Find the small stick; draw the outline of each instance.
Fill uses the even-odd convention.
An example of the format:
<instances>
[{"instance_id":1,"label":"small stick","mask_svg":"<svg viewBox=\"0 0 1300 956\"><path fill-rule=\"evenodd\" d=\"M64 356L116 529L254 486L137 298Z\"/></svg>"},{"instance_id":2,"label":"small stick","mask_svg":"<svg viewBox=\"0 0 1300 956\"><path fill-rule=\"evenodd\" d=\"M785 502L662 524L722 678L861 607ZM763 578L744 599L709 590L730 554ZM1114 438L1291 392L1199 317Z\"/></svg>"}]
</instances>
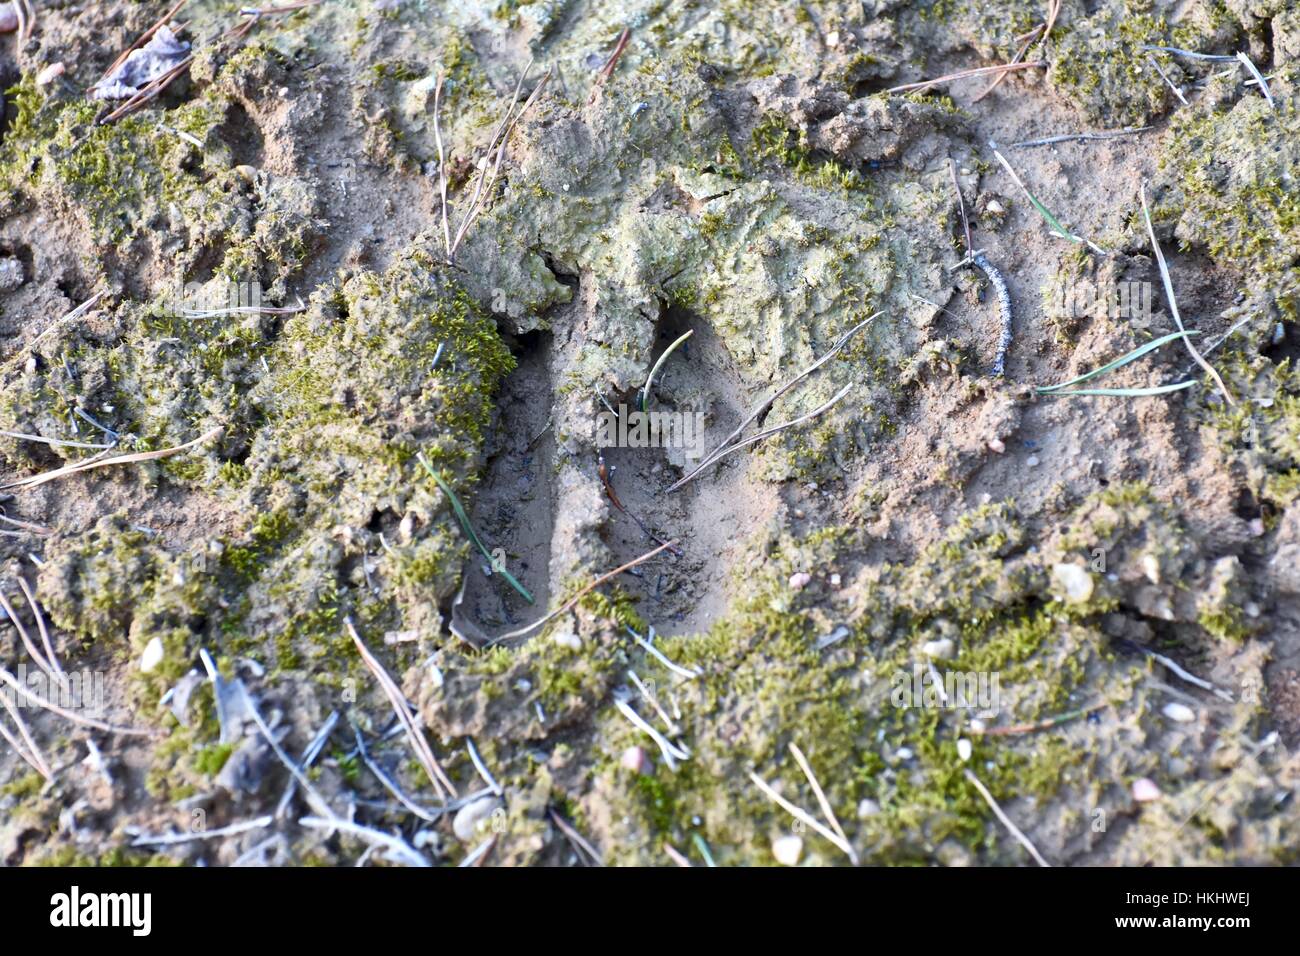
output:
<instances>
[{"instance_id":1,"label":"small stick","mask_svg":"<svg viewBox=\"0 0 1300 956\"><path fill-rule=\"evenodd\" d=\"M1023 59L1038 33L1042 30L1044 25L1040 24L1027 34L1022 44L1013 57L1011 63L1018 63ZM990 85L973 99L971 103L978 102L993 92L1005 79L1009 75L1009 71L1004 70L998 74Z\"/></svg>"},{"instance_id":2,"label":"small stick","mask_svg":"<svg viewBox=\"0 0 1300 956\"><path fill-rule=\"evenodd\" d=\"M665 550L674 546L677 542L668 542L628 562L601 576L578 592L574 597L559 608L535 622L520 629L506 633L490 640L486 646L493 646L499 643L526 635L573 608L580 600L597 587L622 573L647 561Z\"/></svg>"},{"instance_id":3,"label":"small stick","mask_svg":"<svg viewBox=\"0 0 1300 956\"><path fill-rule=\"evenodd\" d=\"M235 835L257 829L261 829L270 825L275 818L271 815L267 815L255 819L239 822L211 830L202 830L195 832L156 834L146 834L136 837L130 845L134 847L147 846L167 846L202 840L207 840Z\"/></svg>"},{"instance_id":4,"label":"small stick","mask_svg":"<svg viewBox=\"0 0 1300 956\"><path fill-rule=\"evenodd\" d=\"M1172 53L1190 58L1224 62L1237 60L1234 55L1222 55L1206 54L1169 46L1139 44L1138 50Z\"/></svg>"},{"instance_id":5,"label":"small stick","mask_svg":"<svg viewBox=\"0 0 1300 956\"><path fill-rule=\"evenodd\" d=\"M190 442L162 450L129 454L108 458L95 457L86 461L76 463L6 484L3 489L26 489L73 474L111 465L137 463L165 458L189 450L210 440L222 432L225 426L217 426Z\"/></svg>"},{"instance_id":6,"label":"small stick","mask_svg":"<svg viewBox=\"0 0 1300 956\"><path fill-rule=\"evenodd\" d=\"M1169 657L1147 649L1143 648L1144 653L1164 666L1173 673L1185 681L1208 691L1226 702L1233 703L1233 698L1231 694L1208 681L1198 677L1184 669Z\"/></svg>"},{"instance_id":7,"label":"small stick","mask_svg":"<svg viewBox=\"0 0 1300 956\"><path fill-rule=\"evenodd\" d=\"M22 759L30 765L47 781L53 779L53 774L21 715L20 711L8 695L0 694L0 699L16 725L28 749L24 748L0 722L0 733Z\"/></svg>"},{"instance_id":8,"label":"small stick","mask_svg":"<svg viewBox=\"0 0 1300 956\"><path fill-rule=\"evenodd\" d=\"M692 479L704 468L712 466L729 454L742 448L747 447L778 433L797 426L819 416L827 411L841 400L855 387L856 383L851 382L827 402L810 412L798 418L764 430L748 438L741 440L717 453L705 464L667 490L671 491Z\"/></svg>"},{"instance_id":9,"label":"small stick","mask_svg":"<svg viewBox=\"0 0 1300 956\"><path fill-rule=\"evenodd\" d=\"M416 867L429 867L429 863L425 858L403 841L398 838L380 831L336 817L325 818L309 816L299 819L299 825L314 829L339 830L358 837L371 844L385 848L391 858Z\"/></svg>"},{"instance_id":10,"label":"small stick","mask_svg":"<svg viewBox=\"0 0 1300 956\"><path fill-rule=\"evenodd\" d=\"M625 27L620 36L613 51L606 61L599 73L589 96L588 105L594 103L599 90L611 76L630 39L631 32L630 28Z\"/></svg>"},{"instance_id":11,"label":"small stick","mask_svg":"<svg viewBox=\"0 0 1300 956\"><path fill-rule=\"evenodd\" d=\"M677 768L677 761L690 759L690 752L672 743L654 727L642 718L626 701L616 698L614 702L616 707L623 716L636 727L649 735L659 749L669 770L675 772Z\"/></svg>"},{"instance_id":12,"label":"small stick","mask_svg":"<svg viewBox=\"0 0 1300 956\"><path fill-rule=\"evenodd\" d=\"M1047 61L1031 61L968 69L923 81L901 85L887 89L886 93L901 93L927 89L938 84L965 78L1032 68L1042 68L1048 66Z\"/></svg>"},{"instance_id":13,"label":"small stick","mask_svg":"<svg viewBox=\"0 0 1300 956\"><path fill-rule=\"evenodd\" d=\"M46 623L32 588L25 579L20 576L18 582L37 623L46 659L57 675L57 679L65 689L69 688L68 679L55 654Z\"/></svg>"},{"instance_id":14,"label":"small stick","mask_svg":"<svg viewBox=\"0 0 1300 956\"><path fill-rule=\"evenodd\" d=\"M436 822L441 814L439 810L428 810L420 806L410 799L371 757L365 745L360 729L354 723L352 724L357 744L357 750L363 761L384 787L410 812L427 822Z\"/></svg>"},{"instance_id":15,"label":"small stick","mask_svg":"<svg viewBox=\"0 0 1300 956\"><path fill-rule=\"evenodd\" d=\"M441 219L446 255L450 260L452 250L448 214L446 163L440 124L441 96L445 78L441 70L436 81L434 93L434 133L438 156L438 165L441 214Z\"/></svg>"},{"instance_id":16,"label":"small stick","mask_svg":"<svg viewBox=\"0 0 1300 956\"><path fill-rule=\"evenodd\" d=\"M1005 362L1012 340L1013 325L1011 301L1007 285L1000 271L989 262L981 250L972 256L972 263L983 272L993 286L998 299L1001 324L998 347L991 373L997 378L1005 374Z\"/></svg>"},{"instance_id":17,"label":"small stick","mask_svg":"<svg viewBox=\"0 0 1300 956\"><path fill-rule=\"evenodd\" d=\"M0 435L16 440L38 442L54 447L68 447L92 450L105 450L113 448L117 444L89 443L68 440L52 439L40 436L4 430L0 430Z\"/></svg>"},{"instance_id":18,"label":"small stick","mask_svg":"<svg viewBox=\"0 0 1300 956\"><path fill-rule=\"evenodd\" d=\"M1095 133L1082 133L1057 135L1039 139L1016 142L1008 145L1012 148L1023 148L1043 146L1074 141L1094 141L1107 140L1136 134L1154 128L1150 126L1141 127Z\"/></svg>"},{"instance_id":19,"label":"small stick","mask_svg":"<svg viewBox=\"0 0 1300 956\"><path fill-rule=\"evenodd\" d=\"M374 656L356 630L349 615L345 619L345 626L364 662L376 678L397 715L418 758L435 788L453 798L457 796L456 787L442 769L417 724L402 693L379 661Z\"/></svg>"},{"instance_id":20,"label":"small stick","mask_svg":"<svg viewBox=\"0 0 1300 956\"><path fill-rule=\"evenodd\" d=\"M1143 184L1140 190L1141 202L1151 244L1155 254L1172 315L1179 331L1186 331L1177 304L1169 271L1162 251L1156 239ZM1183 341L1192 358L1211 376L1230 408L1236 403L1218 373L1208 363L1192 343L1190 336L1184 336Z\"/></svg>"},{"instance_id":21,"label":"small stick","mask_svg":"<svg viewBox=\"0 0 1300 956\"><path fill-rule=\"evenodd\" d=\"M148 29L133 43L114 60L95 85L101 82L114 72L127 58L131 53L149 41L160 28L165 25L187 4L189 0L180 0Z\"/></svg>"},{"instance_id":22,"label":"small stick","mask_svg":"<svg viewBox=\"0 0 1300 956\"><path fill-rule=\"evenodd\" d=\"M676 664L660 651L648 640L639 635L629 626L627 630L636 643L667 667L670 671L687 680L698 679L701 675L700 671L686 668ZM652 638L655 630L652 626L649 632Z\"/></svg>"},{"instance_id":23,"label":"small stick","mask_svg":"<svg viewBox=\"0 0 1300 956\"><path fill-rule=\"evenodd\" d=\"M93 718L89 718L64 708L45 699L24 687L7 669L0 667L0 681L8 685L18 694L33 704L77 724L90 727L121 736L156 737L162 732L156 730L116 726Z\"/></svg>"},{"instance_id":24,"label":"small stick","mask_svg":"<svg viewBox=\"0 0 1300 956\"><path fill-rule=\"evenodd\" d=\"M1165 72L1153 55L1148 54L1148 59L1154 68L1184 106L1190 105L1185 96L1180 89Z\"/></svg>"},{"instance_id":25,"label":"small stick","mask_svg":"<svg viewBox=\"0 0 1300 956\"><path fill-rule=\"evenodd\" d=\"M665 844L664 849L665 853L678 867L687 868L692 868L692 865L687 858L680 853L676 848L669 844Z\"/></svg>"},{"instance_id":26,"label":"small stick","mask_svg":"<svg viewBox=\"0 0 1300 956\"><path fill-rule=\"evenodd\" d=\"M770 799L796 818L820 834L847 855L857 865L857 854L849 843L838 834L800 808L789 802L751 770L749 776L752 782Z\"/></svg>"},{"instance_id":27,"label":"small stick","mask_svg":"<svg viewBox=\"0 0 1300 956\"><path fill-rule=\"evenodd\" d=\"M1236 57L1255 79L1271 110L1276 110L1276 106L1266 81L1247 54L1243 52L1239 52Z\"/></svg>"},{"instance_id":28,"label":"small stick","mask_svg":"<svg viewBox=\"0 0 1300 956\"><path fill-rule=\"evenodd\" d=\"M844 843L848 846L849 840L839 823L807 760L799 747L791 741L788 746L812 788L822 811L824 817ZM850 859L856 866L859 862L856 853L850 850Z\"/></svg>"},{"instance_id":29,"label":"small stick","mask_svg":"<svg viewBox=\"0 0 1300 956\"><path fill-rule=\"evenodd\" d=\"M304 772L311 766L320 753L338 721L338 712L333 710L320 729L305 749L299 763L299 769ZM295 792L297 785L297 779L291 778L277 806L274 816L278 819L283 817Z\"/></svg>"},{"instance_id":30,"label":"small stick","mask_svg":"<svg viewBox=\"0 0 1300 956\"><path fill-rule=\"evenodd\" d=\"M497 841L497 835L494 834L480 844L458 864L458 867L464 868L481 866L483 862L494 847Z\"/></svg>"},{"instance_id":31,"label":"small stick","mask_svg":"<svg viewBox=\"0 0 1300 956\"><path fill-rule=\"evenodd\" d=\"M567 821L554 808L548 807L548 814L553 822L561 831L579 853L577 855L581 861L584 853L598 866L604 866L603 858L597 849L589 842Z\"/></svg>"},{"instance_id":32,"label":"small stick","mask_svg":"<svg viewBox=\"0 0 1300 956\"><path fill-rule=\"evenodd\" d=\"M104 296L107 290L101 290L49 325L28 344L28 349L34 349L37 343L47 334L66 322L76 319L87 312L98 300Z\"/></svg>"},{"instance_id":33,"label":"small stick","mask_svg":"<svg viewBox=\"0 0 1300 956\"><path fill-rule=\"evenodd\" d=\"M504 795L504 790L489 771L479 755L472 739L467 737L466 740L468 753L475 768L482 779L496 796L500 797Z\"/></svg>"},{"instance_id":34,"label":"small stick","mask_svg":"<svg viewBox=\"0 0 1300 956\"><path fill-rule=\"evenodd\" d=\"M18 617L12 605L4 593L0 590L0 607L6 614L20 636L22 642L27 651L42 672L52 680L61 683L54 669L31 639L29 632Z\"/></svg>"},{"instance_id":35,"label":"small stick","mask_svg":"<svg viewBox=\"0 0 1300 956\"><path fill-rule=\"evenodd\" d=\"M46 536L52 534L53 530L44 526L23 520L10 517L0 513L0 520L9 524L37 535Z\"/></svg>"},{"instance_id":36,"label":"small stick","mask_svg":"<svg viewBox=\"0 0 1300 956\"><path fill-rule=\"evenodd\" d=\"M1004 813L991 794L970 769L966 768L963 775L973 784L993 811L999 820L1016 839L1031 855L1041 867L1048 868L1052 866L1041 855L1029 839Z\"/></svg>"},{"instance_id":37,"label":"small stick","mask_svg":"<svg viewBox=\"0 0 1300 956\"><path fill-rule=\"evenodd\" d=\"M1003 727L980 730L970 729L966 731L973 736L1016 736L1053 727L1092 713L1101 710L1105 705L1099 704L1089 707L1067 712L1035 722Z\"/></svg>"},{"instance_id":38,"label":"small stick","mask_svg":"<svg viewBox=\"0 0 1300 956\"><path fill-rule=\"evenodd\" d=\"M882 313L876 312L844 333L827 352L806 369L777 389L774 393L754 407L746 418L708 455L701 462L694 471L676 482L668 488L667 492L673 492L692 480L714 461L740 435L742 431L766 412L779 398L837 354L857 332L873 321Z\"/></svg>"},{"instance_id":39,"label":"small stick","mask_svg":"<svg viewBox=\"0 0 1300 956\"><path fill-rule=\"evenodd\" d=\"M656 543L663 544L669 543L653 532L645 522L623 505L613 488L609 469L604 461L603 454L598 454L598 468L597 472L609 500L620 512L626 515L635 522L644 534ZM669 549L675 555L680 556L683 552L674 546Z\"/></svg>"}]
</instances>

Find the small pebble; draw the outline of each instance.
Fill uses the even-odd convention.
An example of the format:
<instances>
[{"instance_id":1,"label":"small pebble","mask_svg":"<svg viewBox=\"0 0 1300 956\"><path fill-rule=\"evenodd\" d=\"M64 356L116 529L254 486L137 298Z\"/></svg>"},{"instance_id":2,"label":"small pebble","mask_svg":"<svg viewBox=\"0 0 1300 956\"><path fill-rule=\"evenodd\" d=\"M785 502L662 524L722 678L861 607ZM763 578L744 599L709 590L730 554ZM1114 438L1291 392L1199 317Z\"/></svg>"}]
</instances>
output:
<instances>
[{"instance_id":1,"label":"small pebble","mask_svg":"<svg viewBox=\"0 0 1300 956\"><path fill-rule=\"evenodd\" d=\"M971 743L968 739L962 738L957 741L957 750L960 760L966 763L971 757L973 748Z\"/></svg>"},{"instance_id":2,"label":"small pebble","mask_svg":"<svg viewBox=\"0 0 1300 956\"><path fill-rule=\"evenodd\" d=\"M994 437L988 441L988 448L992 451L998 454L1004 454L1006 449L1005 443L1001 439Z\"/></svg>"},{"instance_id":3,"label":"small pebble","mask_svg":"<svg viewBox=\"0 0 1300 956\"><path fill-rule=\"evenodd\" d=\"M651 766L644 749L639 746L630 746L622 753L621 762L623 767L635 773L642 774L648 773Z\"/></svg>"},{"instance_id":4,"label":"small pebble","mask_svg":"<svg viewBox=\"0 0 1300 956\"><path fill-rule=\"evenodd\" d=\"M1054 577L1064 590L1069 601L1073 603L1084 603L1092 596L1095 587L1092 575L1085 569L1077 564L1069 563L1061 563L1053 566L1052 571Z\"/></svg>"},{"instance_id":5,"label":"small pebble","mask_svg":"<svg viewBox=\"0 0 1300 956\"><path fill-rule=\"evenodd\" d=\"M941 638L924 643L922 651L925 656L933 659L946 660L954 657L955 645L951 638Z\"/></svg>"},{"instance_id":6,"label":"small pebble","mask_svg":"<svg viewBox=\"0 0 1300 956\"><path fill-rule=\"evenodd\" d=\"M18 18L14 3L6 3L0 4L0 33L5 33L12 32L18 28Z\"/></svg>"},{"instance_id":7,"label":"small pebble","mask_svg":"<svg viewBox=\"0 0 1300 956\"><path fill-rule=\"evenodd\" d=\"M910 760L914 757L914 753L909 747L900 747L895 753L895 757L900 761L905 761Z\"/></svg>"},{"instance_id":8,"label":"small pebble","mask_svg":"<svg viewBox=\"0 0 1300 956\"><path fill-rule=\"evenodd\" d=\"M555 634L552 639L557 645L567 648L571 650L578 651L582 649L582 640L577 634L570 632L561 632Z\"/></svg>"},{"instance_id":9,"label":"small pebble","mask_svg":"<svg viewBox=\"0 0 1300 956\"><path fill-rule=\"evenodd\" d=\"M1037 467L1039 465L1040 461L1037 455L1030 455L1026 462L1027 466L1031 468Z\"/></svg>"},{"instance_id":10,"label":"small pebble","mask_svg":"<svg viewBox=\"0 0 1300 956\"><path fill-rule=\"evenodd\" d=\"M1162 709L1162 713L1171 720L1182 723L1190 722L1194 721L1196 716L1195 711L1186 705L1175 702L1169 702Z\"/></svg>"},{"instance_id":11,"label":"small pebble","mask_svg":"<svg viewBox=\"0 0 1300 956\"><path fill-rule=\"evenodd\" d=\"M1152 802L1161 798L1161 792L1156 784L1148 778L1140 778L1132 784L1132 795L1134 800L1140 803Z\"/></svg>"},{"instance_id":12,"label":"small pebble","mask_svg":"<svg viewBox=\"0 0 1300 956\"><path fill-rule=\"evenodd\" d=\"M162 662L164 655L164 647L160 637L154 637L148 642L139 662L140 672L147 673L151 672Z\"/></svg>"},{"instance_id":13,"label":"small pebble","mask_svg":"<svg viewBox=\"0 0 1300 956\"><path fill-rule=\"evenodd\" d=\"M788 582L791 589L796 590L801 590L809 584L811 580L811 575L806 572L797 572L791 575Z\"/></svg>"},{"instance_id":14,"label":"small pebble","mask_svg":"<svg viewBox=\"0 0 1300 956\"><path fill-rule=\"evenodd\" d=\"M990 199L985 206L986 211L993 215L1000 215L1005 212L1005 208L1002 203L995 199Z\"/></svg>"},{"instance_id":15,"label":"small pebble","mask_svg":"<svg viewBox=\"0 0 1300 956\"><path fill-rule=\"evenodd\" d=\"M0 293L10 292L20 287L26 279L24 267L19 259L11 257L0 258Z\"/></svg>"},{"instance_id":16,"label":"small pebble","mask_svg":"<svg viewBox=\"0 0 1300 956\"><path fill-rule=\"evenodd\" d=\"M62 75L65 71L64 65L61 60L48 65L41 70L38 74L35 81L38 87L47 85Z\"/></svg>"},{"instance_id":17,"label":"small pebble","mask_svg":"<svg viewBox=\"0 0 1300 956\"><path fill-rule=\"evenodd\" d=\"M494 795L485 795L462 807L455 815L452 826L455 836L463 843L468 843L474 841L478 835L478 829L480 824L491 816L500 804L499 799Z\"/></svg>"},{"instance_id":18,"label":"small pebble","mask_svg":"<svg viewBox=\"0 0 1300 956\"><path fill-rule=\"evenodd\" d=\"M1141 560L1143 571L1148 580L1154 585L1160 584L1160 565L1158 560L1154 554L1144 554Z\"/></svg>"},{"instance_id":19,"label":"small pebble","mask_svg":"<svg viewBox=\"0 0 1300 956\"><path fill-rule=\"evenodd\" d=\"M880 809L879 805L876 801L869 798L865 798L860 801L857 810L857 815L860 820L866 819L879 813Z\"/></svg>"},{"instance_id":20,"label":"small pebble","mask_svg":"<svg viewBox=\"0 0 1300 956\"><path fill-rule=\"evenodd\" d=\"M772 853L777 862L786 866L792 866L797 865L802 855L803 841L801 837L792 834L777 838L772 841Z\"/></svg>"},{"instance_id":21,"label":"small pebble","mask_svg":"<svg viewBox=\"0 0 1300 956\"><path fill-rule=\"evenodd\" d=\"M832 573L829 578L829 582L832 587L839 588L841 585L842 579L840 573Z\"/></svg>"}]
</instances>

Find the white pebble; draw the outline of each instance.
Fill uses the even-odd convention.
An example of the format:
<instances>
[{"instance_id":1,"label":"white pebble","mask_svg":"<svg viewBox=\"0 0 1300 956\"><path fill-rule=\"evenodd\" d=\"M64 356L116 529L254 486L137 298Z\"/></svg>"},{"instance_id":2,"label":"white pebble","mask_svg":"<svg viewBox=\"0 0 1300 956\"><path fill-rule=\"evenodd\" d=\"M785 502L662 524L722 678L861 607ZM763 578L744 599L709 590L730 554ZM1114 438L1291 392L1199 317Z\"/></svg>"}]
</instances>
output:
<instances>
[{"instance_id":1,"label":"white pebble","mask_svg":"<svg viewBox=\"0 0 1300 956\"><path fill-rule=\"evenodd\" d=\"M1140 803L1151 802L1159 799L1162 795L1157 785L1148 778L1140 778L1132 784L1132 795L1134 800Z\"/></svg>"},{"instance_id":2,"label":"white pebble","mask_svg":"<svg viewBox=\"0 0 1300 956\"><path fill-rule=\"evenodd\" d=\"M635 773L642 774L647 773L650 765L649 761L643 748L636 746L630 746L622 753L621 762L623 767Z\"/></svg>"},{"instance_id":3,"label":"white pebble","mask_svg":"<svg viewBox=\"0 0 1300 956\"><path fill-rule=\"evenodd\" d=\"M1144 554L1141 560L1143 571L1148 580L1154 585L1159 585L1161 577L1159 560L1152 553Z\"/></svg>"},{"instance_id":4,"label":"white pebble","mask_svg":"<svg viewBox=\"0 0 1300 956\"><path fill-rule=\"evenodd\" d=\"M478 829L481 823L490 817L500 804L498 798L492 795L485 795L462 807L456 814L453 820L453 831L458 840L465 844L474 841L478 834Z\"/></svg>"},{"instance_id":5,"label":"white pebble","mask_svg":"<svg viewBox=\"0 0 1300 956\"><path fill-rule=\"evenodd\" d=\"M993 215L1000 215L1005 212L1005 207L997 199L990 199L985 206L987 212Z\"/></svg>"},{"instance_id":6,"label":"white pebble","mask_svg":"<svg viewBox=\"0 0 1300 956\"><path fill-rule=\"evenodd\" d=\"M772 841L772 853L777 862L786 866L794 866L799 862L802 853L803 841L801 837L792 834L780 837Z\"/></svg>"},{"instance_id":7,"label":"white pebble","mask_svg":"<svg viewBox=\"0 0 1300 956\"><path fill-rule=\"evenodd\" d=\"M1095 587L1092 575L1084 568L1074 563L1061 563L1053 566L1052 571L1053 575L1063 588L1069 601L1073 603L1079 603L1086 602L1092 595Z\"/></svg>"},{"instance_id":8,"label":"white pebble","mask_svg":"<svg viewBox=\"0 0 1300 956\"><path fill-rule=\"evenodd\" d=\"M797 572L791 575L788 582L791 589L796 590L801 590L809 584L811 580L811 575L806 572Z\"/></svg>"},{"instance_id":9,"label":"white pebble","mask_svg":"<svg viewBox=\"0 0 1300 956\"><path fill-rule=\"evenodd\" d=\"M1175 702L1169 702L1162 709L1162 713L1171 720L1184 723L1194 721L1196 716L1195 711L1186 705Z\"/></svg>"},{"instance_id":10,"label":"white pebble","mask_svg":"<svg viewBox=\"0 0 1300 956\"><path fill-rule=\"evenodd\" d=\"M962 738L957 741L957 752L962 762L968 762L971 756L973 748L971 743L968 739Z\"/></svg>"},{"instance_id":11,"label":"white pebble","mask_svg":"<svg viewBox=\"0 0 1300 956\"><path fill-rule=\"evenodd\" d=\"M879 805L876 801L869 798L865 798L859 802L857 810L857 815L859 819L866 819L879 813L880 809Z\"/></svg>"},{"instance_id":12,"label":"white pebble","mask_svg":"<svg viewBox=\"0 0 1300 956\"><path fill-rule=\"evenodd\" d=\"M926 642L922 648L923 653L929 658L941 660L946 660L954 657L955 646L953 641L948 637Z\"/></svg>"},{"instance_id":13,"label":"white pebble","mask_svg":"<svg viewBox=\"0 0 1300 956\"><path fill-rule=\"evenodd\" d=\"M1027 466L1031 468L1037 467L1040 462L1038 456L1034 455L1030 455L1026 462Z\"/></svg>"},{"instance_id":14,"label":"white pebble","mask_svg":"<svg viewBox=\"0 0 1300 956\"><path fill-rule=\"evenodd\" d=\"M141 672L146 673L152 672L162 661L164 657L164 647L160 637L154 637L148 642L140 660L139 665Z\"/></svg>"},{"instance_id":15,"label":"white pebble","mask_svg":"<svg viewBox=\"0 0 1300 956\"><path fill-rule=\"evenodd\" d=\"M988 448L992 451L998 454L1004 454L1006 449L1005 443L1001 439L994 437L988 441Z\"/></svg>"}]
</instances>

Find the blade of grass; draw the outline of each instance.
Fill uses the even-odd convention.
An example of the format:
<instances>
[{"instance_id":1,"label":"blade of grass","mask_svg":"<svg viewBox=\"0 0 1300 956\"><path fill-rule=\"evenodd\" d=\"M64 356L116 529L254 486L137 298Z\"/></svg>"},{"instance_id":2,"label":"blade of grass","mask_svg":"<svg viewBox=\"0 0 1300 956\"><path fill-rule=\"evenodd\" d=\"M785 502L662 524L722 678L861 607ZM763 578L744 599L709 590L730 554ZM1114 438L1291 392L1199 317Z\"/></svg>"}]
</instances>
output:
<instances>
[{"instance_id":1,"label":"blade of grass","mask_svg":"<svg viewBox=\"0 0 1300 956\"><path fill-rule=\"evenodd\" d=\"M1149 237L1157 262L1172 315L1180 332L1185 330L1174 292L1171 277L1162 251L1156 239L1143 185L1140 190L1142 207ZM1188 338L1183 338L1184 343L1191 356L1214 381L1230 407L1236 403L1218 373L1204 358Z\"/></svg>"},{"instance_id":2,"label":"blade of grass","mask_svg":"<svg viewBox=\"0 0 1300 956\"><path fill-rule=\"evenodd\" d=\"M662 354L651 370L641 392L640 401L640 407L642 412L646 411L654 379L662 366L671 353L693 335L693 328L676 339Z\"/></svg>"},{"instance_id":3,"label":"blade of grass","mask_svg":"<svg viewBox=\"0 0 1300 956\"><path fill-rule=\"evenodd\" d=\"M1036 389L1040 395L1056 391L1102 375L1122 367L1171 341L1190 335L1201 334L1196 330L1171 333L1149 342L1119 358L1100 367L1068 381Z\"/></svg>"},{"instance_id":4,"label":"blade of grass","mask_svg":"<svg viewBox=\"0 0 1300 956\"><path fill-rule=\"evenodd\" d=\"M467 513L459 499L446 482L436 473L421 450L416 458L447 496L462 528L470 539L477 547L493 569L494 573L500 573L508 582L530 605L535 603L533 596L505 567L498 567L498 563L478 536L471 524Z\"/></svg>"},{"instance_id":5,"label":"blade of grass","mask_svg":"<svg viewBox=\"0 0 1300 956\"><path fill-rule=\"evenodd\" d=\"M1100 396L1123 397L1139 397L1164 394L1185 389L1197 384L1192 380L1174 384L1144 388L1121 388L1109 389L1105 388L1056 391L1048 393L1053 396Z\"/></svg>"},{"instance_id":6,"label":"blade of grass","mask_svg":"<svg viewBox=\"0 0 1300 956\"><path fill-rule=\"evenodd\" d=\"M996 143L990 141L989 145L996 157L1033 206L1050 226L1050 230L1054 235L1077 244L1085 245L1102 255L1109 255L1106 251L1080 236L1069 231L1030 190L1015 170L1001 153Z\"/></svg>"}]
</instances>

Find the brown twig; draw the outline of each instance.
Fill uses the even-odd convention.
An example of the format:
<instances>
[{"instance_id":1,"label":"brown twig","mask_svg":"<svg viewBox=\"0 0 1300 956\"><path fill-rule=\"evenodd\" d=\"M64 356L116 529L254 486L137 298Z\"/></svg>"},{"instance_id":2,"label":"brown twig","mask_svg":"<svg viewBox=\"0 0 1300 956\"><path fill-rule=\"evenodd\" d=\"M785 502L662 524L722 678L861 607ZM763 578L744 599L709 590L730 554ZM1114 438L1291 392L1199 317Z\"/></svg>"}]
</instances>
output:
<instances>
[{"instance_id":1,"label":"brown twig","mask_svg":"<svg viewBox=\"0 0 1300 956\"><path fill-rule=\"evenodd\" d=\"M1029 32L1010 62L1012 64L1019 63L1024 57L1043 26L1042 23ZM999 74L988 87L971 101L978 102L993 92L1006 78L1008 71L1004 71Z\"/></svg>"},{"instance_id":2,"label":"brown twig","mask_svg":"<svg viewBox=\"0 0 1300 956\"><path fill-rule=\"evenodd\" d=\"M378 681L403 727L420 763L431 781L440 793L454 799L458 796L456 788L438 762L411 712L402 692L356 631L350 616L344 618L347 630L364 662Z\"/></svg>"},{"instance_id":3,"label":"brown twig","mask_svg":"<svg viewBox=\"0 0 1300 956\"><path fill-rule=\"evenodd\" d=\"M966 78L1025 69L1048 67L1047 61L1032 61L1030 62L1013 63L964 70L923 81L901 85L887 89L886 93L903 93L926 89L939 84Z\"/></svg>"},{"instance_id":4,"label":"brown twig","mask_svg":"<svg viewBox=\"0 0 1300 956\"><path fill-rule=\"evenodd\" d=\"M673 492L692 480L719 458L744 444L752 444L761 435L742 443L732 444L749 425L763 415L779 398L837 354L857 332L878 317L881 313L877 312L850 329L839 338L830 350L797 376L780 387L770 396L757 405L750 413L694 470L668 488L666 492Z\"/></svg>"},{"instance_id":5,"label":"brown twig","mask_svg":"<svg viewBox=\"0 0 1300 956\"><path fill-rule=\"evenodd\" d=\"M676 542L668 542L632 560L599 577L594 581L579 590L575 596L559 608L533 623L522 628L499 636L489 641L486 646L492 646L502 642L526 635L573 608L584 597L594 589L622 573L647 561L666 549L675 546Z\"/></svg>"},{"instance_id":6,"label":"brown twig","mask_svg":"<svg viewBox=\"0 0 1300 956\"><path fill-rule=\"evenodd\" d=\"M97 455L89 459L3 485L3 489L27 489L69 475L111 465L137 463L165 458L189 450L210 440L222 432L224 426L216 426L201 436L181 445L155 451L134 453L107 458Z\"/></svg>"},{"instance_id":7,"label":"brown twig","mask_svg":"<svg viewBox=\"0 0 1300 956\"><path fill-rule=\"evenodd\" d=\"M589 96L588 105L594 103L599 90L611 76L630 39L631 31L629 27L625 27L620 36L613 51L602 67L594 83Z\"/></svg>"},{"instance_id":8,"label":"brown twig","mask_svg":"<svg viewBox=\"0 0 1300 956\"><path fill-rule=\"evenodd\" d=\"M615 508L635 522L645 535L658 544L670 544L656 534L636 515L627 508L621 501L614 490L611 480L610 471L606 464L603 455L598 455L598 475L603 485L607 497ZM670 545L669 549L675 556L681 556L681 550Z\"/></svg>"}]
</instances>

